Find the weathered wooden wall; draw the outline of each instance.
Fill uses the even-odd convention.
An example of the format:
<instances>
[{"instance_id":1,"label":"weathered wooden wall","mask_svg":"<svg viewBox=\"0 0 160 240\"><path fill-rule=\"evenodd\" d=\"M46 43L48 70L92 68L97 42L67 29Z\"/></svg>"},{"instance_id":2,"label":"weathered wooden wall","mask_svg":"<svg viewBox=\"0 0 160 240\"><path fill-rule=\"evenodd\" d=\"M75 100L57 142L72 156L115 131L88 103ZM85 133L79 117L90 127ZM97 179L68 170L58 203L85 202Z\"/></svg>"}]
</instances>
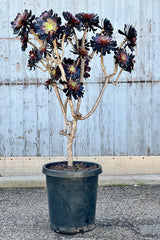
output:
<instances>
[{"instance_id":1,"label":"weathered wooden wall","mask_svg":"<svg viewBox=\"0 0 160 240\"><path fill-rule=\"evenodd\" d=\"M109 85L97 110L91 118L87 120L79 122L77 137L74 146L75 155L79 156L100 155L160 155L160 59L159 55L160 51L160 19L159 14L160 4L159 0L67 0L46 0L42 1L38 0L1 0L0 3L0 111L0 156L61 156L66 155L66 139L58 134L59 130L63 128L63 120L61 116L60 111L54 92L45 91L43 83L47 77L44 73L37 71L31 72L27 68L27 53L21 52L19 41L14 36L10 27L10 21L13 20L18 12L22 12L25 8L30 9L38 16L42 11L51 9L60 14L64 11L69 11L74 14L80 12L95 12L102 18L107 17L112 23L115 29L114 36L120 41L121 39L117 33L118 29L123 30L125 23L129 23L134 25L138 32L138 43L136 51L136 61L135 70L131 75L127 73L122 74L119 85L115 86ZM90 109L97 96L102 84L103 76L100 70L99 57L92 64L92 74L87 85L85 83L85 94L83 100L81 111L84 115ZM104 64L110 63L107 68L111 72L113 69L108 56Z\"/></svg>"}]
</instances>

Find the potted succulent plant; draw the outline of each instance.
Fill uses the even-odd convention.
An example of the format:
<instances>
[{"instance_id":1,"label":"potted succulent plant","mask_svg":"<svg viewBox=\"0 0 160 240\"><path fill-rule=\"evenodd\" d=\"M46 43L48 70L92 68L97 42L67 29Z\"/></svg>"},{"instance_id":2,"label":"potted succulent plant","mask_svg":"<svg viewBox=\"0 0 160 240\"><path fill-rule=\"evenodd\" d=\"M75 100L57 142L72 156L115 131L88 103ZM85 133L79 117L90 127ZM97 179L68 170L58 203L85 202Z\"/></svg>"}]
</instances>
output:
<instances>
[{"instance_id":1,"label":"potted succulent plant","mask_svg":"<svg viewBox=\"0 0 160 240\"><path fill-rule=\"evenodd\" d=\"M68 12L63 12L64 24L58 14L53 13L53 10L43 12L38 18L34 16L31 11L25 10L22 14L18 13L14 21L10 22L14 32L20 38L22 45L22 51L25 51L28 46L30 46L28 65L31 71L37 68L44 72L48 72L50 77L45 83L46 89L50 90L54 89L60 105L64 119L64 130L60 130L60 134L68 138L67 148L68 158L68 162L60 162L50 163L43 166L43 173L46 174L51 227L54 231L58 232L71 234L79 232L84 232L93 229L95 225L95 215L98 175L102 172L101 166L97 164L89 162L79 162L73 161L73 141L76 136L77 122L89 118L96 109L102 97L108 83L116 85L123 70L131 73L134 67L135 62L133 53L136 42L137 33L135 29L132 25L125 25L124 32L117 30L120 34L124 35L124 39L118 47L116 42L113 38L113 27L109 20L105 17L100 26L99 17L97 14L79 13L74 16ZM99 55L104 78L104 83L97 99L89 113L84 116L80 113L81 100L84 94L83 82L90 77L91 68L89 64L96 55ZM113 73L108 74L104 65L104 56L113 52L114 66ZM31 34L37 44L30 40L29 36ZM67 96L63 103L62 94ZM117 74L116 80L110 80ZM65 55L70 51L69 57ZM68 116L73 117L70 121ZM89 37L92 32L93 36Z\"/></svg>"}]
</instances>

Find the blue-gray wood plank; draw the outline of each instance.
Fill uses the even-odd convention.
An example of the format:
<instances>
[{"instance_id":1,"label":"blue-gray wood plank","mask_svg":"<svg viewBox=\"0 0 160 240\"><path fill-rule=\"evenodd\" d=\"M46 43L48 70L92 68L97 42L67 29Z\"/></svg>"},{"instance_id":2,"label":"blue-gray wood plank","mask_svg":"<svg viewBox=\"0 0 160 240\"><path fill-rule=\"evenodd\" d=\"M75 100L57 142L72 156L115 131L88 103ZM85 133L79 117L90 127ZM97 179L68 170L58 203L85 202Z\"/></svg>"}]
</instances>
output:
<instances>
[{"instance_id":1,"label":"blue-gray wood plank","mask_svg":"<svg viewBox=\"0 0 160 240\"><path fill-rule=\"evenodd\" d=\"M135 70L131 75L124 72L121 77L119 85L115 86L109 84L105 92L101 102L95 113L87 120L78 122L77 138L74 144L74 152L75 156L106 155L160 155L160 59L159 55L160 51L160 19L159 14L160 4L159 0L81 0L48 0L44 1L30 0L0 0L0 64L1 68L0 75L0 156L66 156L66 138L58 134L59 130L63 128L64 123L58 103L54 92L50 92L46 91L43 84L47 78L46 74L38 70L30 71L27 67L28 50L24 54L20 48L21 44L14 36L10 27L10 23L15 17L18 12L23 12L24 8L31 9L38 16L45 10L52 9L61 15L63 11L69 11L74 14L80 12L93 12L98 14L102 20L106 17L110 20L114 27L114 35L120 43L122 37L117 33L119 29L123 30L124 24L129 23L136 27L138 33ZM100 69L100 58L98 57L91 63L92 69L92 73L88 83L84 85L85 91L81 109L83 115L89 111L95 101L102 86L103 76ZM107 71L111 73L114 65L110 61L110 56L107 56L104 62L107 67Z\"/></svg>"}]
</instances>

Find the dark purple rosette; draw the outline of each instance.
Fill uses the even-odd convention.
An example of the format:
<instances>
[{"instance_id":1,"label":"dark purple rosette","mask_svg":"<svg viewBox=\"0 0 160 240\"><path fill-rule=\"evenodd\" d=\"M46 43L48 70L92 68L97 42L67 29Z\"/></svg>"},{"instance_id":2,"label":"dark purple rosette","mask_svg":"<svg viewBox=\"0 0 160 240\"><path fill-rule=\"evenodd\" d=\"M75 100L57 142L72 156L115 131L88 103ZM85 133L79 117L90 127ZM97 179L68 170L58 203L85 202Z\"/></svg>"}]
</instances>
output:
<instances>
[{"instance_id":1,"label":"dark purple rosette","mask_svg":"<svg viewBox=\"0 0 160 240\"><path fill-rule=\"evenodd\" d=\"M99 16L97 14L91 13L80 13L75 15L83 25L85 29L86 27L89 31L93 30L91 31L96 31L99 26Z\"/></svg>"},{"instance_id":2,"label":"dark purple rosette","mask_svg":"<svg viewBox=\"0 0 160 240\"><path fill-rule=\"evenodd\" d=\"M120 30L118 30L119 33L125 36L126 36L127 40L127 42L126 46L128 46L131 51L134 51L134 47L136 46L137 34L137 32L135 28L133 27L131 26L133 25L125 25L124 30L124 32L123 32Z\"/></svg>"},{"instance_id":3,"label":"dark purple rosette","mask_svg":"<svg viewBox=\"0 0 160 240\"><path fill-rule=\"evenodd\" d=\"M116 65L118 62L118 65L126 71L130 72L131 74L131 72L134 68L134 64L135 62L134 58L135 56L126 52L124 49L121 49L116 51L114 56Z\"/></svg>"},{"instance_id":4,"label":"dark purple rosette","mask_svg":"<svg viewBox=\"0 0 160 240\"><path fill-rule=\"evenodd\" d=\"M78 29L80 32L82 25L82 24L79 20L79 19L74 16L69 12L63 12L63 16L64 18L67 22L65 25L64 31L66 34L66 35L70 36L68 35L72 36L74 33L74 28Z\"/></svg>"},{"instance_id":5,"label":"dark purple rosette","mask_svg":"<svg viewBox=\"0 0 160 240\"><path fill-rule=\"evenodd\" d=\"M40 51L37 49L33 48L29 53L28 68L29 66L31 71L32 67L35 71L36 63L37 63L42 59L42 55Z\"/></svg>"},{"instance_id":6,"label":"dark purple rosette","mask_svg":"<svg viewBox=\"0 0 160 240\"><path fill-rule=\"evenodd\" d=\"M114 28L113 27L109 20L106 18L105 18L103 22L102 33L105 35L112 36Z\"/></svg>"},{"instance_id":7,"label":"dark purple rosette","mask_svg":"<svg viewBox=\"0 0 160 240\"><path fill-rule=\"evenodd\" d=\"M92 47L94 52L95 50L97 54L99 52L103 55L107 54L105 53L107 52L108 54L111 53L111 50L114 51L118 48L116 48L117 44L115 40L114 42L112 39L112 37L106 35L96 34L96 36L94 37L92 37L91 43L91 47Z\"/></svg>"},{"instance_id":8,"label":"dark purple rosette","mask_svg":"<svg viewBox=\"0 0 160 240\"><path fill-rule=\"evenodd\" d=\"M84 92L83 85L78 79L73 79L69 78L68 80L67 78L67 83L64 84L68 87L64 88L63 92L67 94L65 95L70 99L71 99L72 95L74 99L77 100L79 96L80 97L83 97Z\"/></svg>"},{"instance_id":9,"label":"dark purple rosette","mask_svg":"<svg viewBox=\"0 0 160 240\"><path fill-rule=\"evenodd\" d=\"M46 11L41 14L39 18L36 18L36 21L34 25L35 32L36 32L41 40L45 40L50 43L55 39L57 38L57 40L62 32L61 23L61 18L56 14L55 14L52 16L53 11L49 10L51 11L47 12Z\"/></svg>"}]
</instances>

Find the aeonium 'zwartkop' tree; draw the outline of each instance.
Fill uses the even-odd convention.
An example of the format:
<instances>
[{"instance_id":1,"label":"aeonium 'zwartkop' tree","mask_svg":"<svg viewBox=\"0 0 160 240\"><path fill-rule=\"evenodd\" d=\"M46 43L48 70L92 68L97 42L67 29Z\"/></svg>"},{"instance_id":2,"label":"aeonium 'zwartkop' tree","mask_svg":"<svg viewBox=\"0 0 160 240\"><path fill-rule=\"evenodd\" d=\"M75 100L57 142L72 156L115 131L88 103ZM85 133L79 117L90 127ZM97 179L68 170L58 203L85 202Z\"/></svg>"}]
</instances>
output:
<instances>
[{"instance_id":1,"label":"aeonium 'zwartkop' tree","mask_svg":"<svg viewBox=\"0 0 160 240\"><path fill-rule=\"evenodd\" d=\"M53 87L57 97L64 117L65 129L60 131L60 134L66 136L68 139L68 166L73 166L73 158L72 147L76 132L77 125L77 121L86 119L95 111L101 99L108 82L116 85L123 70L131 73L134 67L135 62L133 52L136 45L137 33L135 29L132 25L125 25L123 33L120 29L117 31L125 37L121 44L117 47L117 43L112 37L114 28L107 18L103 20L101 26L100 24L98 15L91 13L79 13L74 16L68 12L63 12L63 17L66 22L63 25L61 18L52 10L43 12L38 18L34 16L31 11L25 10L22 14L18 13L14 21L11 22L14 33L19 36L22 44L22 51L25 51L29 44L31 47L29 54L28 66L30 70L38 68L44 72L49 72L50 78L45 83L46 88L51 90ZM83 97L84 93L83 81L90 76L91 67L88 65L95 55L95 53L99 54L101 63L102 70L104 74L105 80L102 88L97 99L89 113L83 117L80 113L81 98ZM104 64L104 56L113 52L114 65L115 63L113 73L107 74ZM70 47L70 52L76 56L72 58L65 56L65 46ZM72 116L72 121L68 120L67 108L69 104ZM87 37L88 30L94 33L90 41ZM30 41L29 34L32 34L37 43L37 44ZM66 99L63 103L61 96L61 91L66 95ZM78 38L77 31L82 32L81 38ZM114 75L118 75L116 81L111 80Z\"/></svg>"}]
</instances>

